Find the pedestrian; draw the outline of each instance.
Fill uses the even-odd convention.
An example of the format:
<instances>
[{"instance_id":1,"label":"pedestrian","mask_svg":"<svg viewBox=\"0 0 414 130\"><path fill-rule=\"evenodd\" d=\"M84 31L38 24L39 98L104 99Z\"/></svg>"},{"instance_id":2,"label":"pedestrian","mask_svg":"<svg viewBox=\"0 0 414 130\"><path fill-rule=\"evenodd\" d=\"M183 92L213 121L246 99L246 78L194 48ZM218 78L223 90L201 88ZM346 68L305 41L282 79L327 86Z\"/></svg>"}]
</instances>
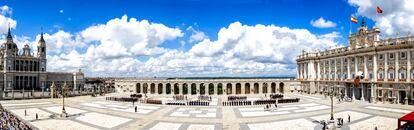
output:
<instances>
[{"instance_id":1,"label":"pedestrian","mask_svg":"<svg viewBox=\"0 0 414 130\"><path fill-rule=\"evenodd\" d=\"M137 112L137 106L135 106L135 112Z\"/></svg>"},{"instance_id":2,"label":"pedestrian","mask_svg":"<svg viewBox=\"0 0 414 130\"><path fill-rule=\"evenodd\" d=\"M27 114L26 109L24 110L25 116L27 116Z\"/></svg>"},{"instance_id":3,"label":"pedestrian","mask_svg":"<svg viewBox=\"0 0 414 130\"><path fill-rule=\"evenodd\" d=\"M348 122L350 122L350 115L348 113Z\"/></svg>"},{"instance_id":4,"label":"pedestrian","mask_svg":"<svg viewBox=\"0 0 414 130\"><path fill-rule=\"evenodd\" d=\"M374 130L378 130L376 125L374 129Z\"/></svg>"},{"instance_id":5,"label":"pedestrian","mask_svg":"<svg viewBox=\"0 0 414 130\"><path fill-rule=\"evenodd\" d=\"M38 114L36 112L36 120L38 120Z\"/></svg>"},{"instance_id":6,"label":"pedestrian","mask_svg":"<svg viewBox=\"0 0 414 130\"><path fill-rule=\"evenodd\" d=\"M326 128L326 124L324 120L323 125L323 130L327 129Z\"/></svg>"}]
</instances>

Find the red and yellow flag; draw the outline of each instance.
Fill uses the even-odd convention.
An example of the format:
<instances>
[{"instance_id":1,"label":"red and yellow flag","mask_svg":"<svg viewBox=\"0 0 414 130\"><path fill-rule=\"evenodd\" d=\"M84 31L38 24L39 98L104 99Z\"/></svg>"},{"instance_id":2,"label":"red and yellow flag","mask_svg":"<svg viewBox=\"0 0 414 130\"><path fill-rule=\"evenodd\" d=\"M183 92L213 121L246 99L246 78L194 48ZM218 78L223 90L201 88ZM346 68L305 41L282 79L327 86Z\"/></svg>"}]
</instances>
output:
<instances>
[{"instance_id":1,"label":"red and yellow flag","mask_svg":"<svg viewBox=\"0 0 414 130\"><path fill-rule=\"evenodd\" d=\"M356 18L352 16L350 17L351 21L352 22L357 24L358 22L357 18Z\"/></svg>"}]
</instances>

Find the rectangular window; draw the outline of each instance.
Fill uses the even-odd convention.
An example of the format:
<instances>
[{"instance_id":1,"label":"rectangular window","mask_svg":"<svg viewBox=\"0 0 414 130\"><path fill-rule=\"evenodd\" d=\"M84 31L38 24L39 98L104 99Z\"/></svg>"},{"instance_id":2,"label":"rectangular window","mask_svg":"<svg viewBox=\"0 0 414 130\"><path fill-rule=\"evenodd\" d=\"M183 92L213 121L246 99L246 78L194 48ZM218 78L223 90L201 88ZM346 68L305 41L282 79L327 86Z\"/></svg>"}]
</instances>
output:
<instances>
[{"instance_id":1,"label":"rectangular window","mask_svg":"<svg viewBox=\"0 0 414 130\"><path fill-rule=\"evenodd\" d=\"M393 53L389 53L389 58L391 59L395 58L394 57Z\"/></svg>"},{"instance_id":2,"label":"rectangular window","mask_svg":"<svg viewBox=\"0 0 414 130\"><path fill-rule=\"evenodd\" d=\"M401 58L405 59L406 57L406 53L404 52L399 53L401 54Z\"/></svg>"},{"instance_id":3,"label":"rectangular window","mask_svg":"<svg viewBox=\"0 0 414 130\"><path fill-rule=\"evenodd\" d=\"M372 79L373 78L373 74L371 73L369 73L369 79Z\"/></svg>"},{"instance_id":4,"label":"rectangular window","mask_svg":"<svg viewBox=\"0 0 414 130\"><path fill-rule=\"evenodd\" d=\"M389 91L388 95L389 97L393 97L392 91Z\"/></svg>"},{"instance_id":5,"label":"rectangular window","mask_svg":"<svg viewBox=\"0 0 414 130\"><path fill-rule=\"evenodd\" d=\"M379 54L379 59L382 60L383 58L383 54Z\"/></svg>"},{"instance_id":6,"label":"rectangular window","mask_svg":"<svg viewBox=\"0 0 414 130\"><path fill-rule=\"evenodd\" d=\"M382 90L379 90L378 93L379 96L382 96Z\"/></svg>"}]
</instances>

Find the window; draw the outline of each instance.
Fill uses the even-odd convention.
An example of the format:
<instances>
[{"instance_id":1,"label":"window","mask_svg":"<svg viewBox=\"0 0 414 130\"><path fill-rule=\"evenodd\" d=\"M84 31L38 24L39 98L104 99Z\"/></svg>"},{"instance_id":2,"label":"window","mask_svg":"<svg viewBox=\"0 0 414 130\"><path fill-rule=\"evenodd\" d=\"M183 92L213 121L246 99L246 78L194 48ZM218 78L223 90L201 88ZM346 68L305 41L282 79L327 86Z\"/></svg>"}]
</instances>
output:
<instances>
[{"instance_id":1,"label":"window","mask_svg":"<svg viewBox=\"0 0 414 130\"><path fill-rule=\"evenodd\" d=\"M382 96L382 90L378 90L378 96Z\"/></svg>"},{"instance_id":2,"label":"window","mask_svg":"<svg viewBox=\"0 0 414 130\"><path fill-rule=\"evenodd\" d=\"M45 47L42 47L41 52L45 52Z\"/></svg>"},{"instance_id":3,"label":"window","mask_svg":"<svg viewBox=\"0 0 414 130\"><path fill-rule=\"evenodd\" d=\"M389 58L391 59L395 58L394 57L393 53L389 53Z\"/></svg>"},{"instance_id":4,"label":"window","mask_svg":"<svg viewBox=\"0 0 414 130\"><path fill-rule=\"evenodd\" d=\"M351 74L351 78L354 79L355 78L355 74Z\"/></svg>"},{"instance_id":5,"label":"window","mask_svg":"<svg viewBox=\"0 0 414 130\"><path fill-rule=\"evenodd\" d=\"M401 52L400 54L402 59L405 59L406 57L406 53L405 52Z\"/></svg>"},{"instance_id":6,"label":"window","mask_svg":"<svg viewBox=\"0 0 414 130\"><path fill-rule=\"evenodd\" d=\"M388 92L388 97L393 97L393 94L391 90Z\"/></svg>"},{"instance_id":7,"label":"window","mask_svg":"<svg viewBox=\"0 0 414 130\"><path fill-rule=\"evenodd\" d=\"M382 60L383 58L383 54L379 54L379 59Z\"/></svg>"},{"instance_id":8,"label":"window","mask_svg":"<svg viewBox=\"0 0 414 130\"><path fill-rule=\"evenodd\" d=\"M379 70L378 73L378 79L384 79L384 71L383 70Z\"/></svg>"},{"instance_id":9,"label":"window","mask_svg":"<svg viewBox=\"0 0 414 130\"><path fill-rule=\"evenodd\" d=\"M414 79L414 70L411 70L411 79Z\"/></svg>"},{"instance_id":10,"label":"window","mask_svg":"<svg viewBox=\"0 0 414 130\"><path fill-rule=\"evenodd\" d=\"M405 75L406 71L405 69L400 69L399 72L399 79L406 79L406 75L405 77L406 73Z\"/></svg>"},{"instance_id":11,"label":"window","mask_svg":"<svg viewBox=\"0 0 414 130\"><path fill-rule=\"evenodd\" d=\"M393 69L389 69L388 72L388 79L394 79L394 70Z\"/></svg>"},{"instance_id":12,"label":"window","mask_svg":"<svg viewBox=\"0 0 414 130\"><path fill-rule=\"evenodd\" d=\"M372 72L370 72L368 78L371 79L373 78L373 76Z\"/></svg>"}]
</instances>

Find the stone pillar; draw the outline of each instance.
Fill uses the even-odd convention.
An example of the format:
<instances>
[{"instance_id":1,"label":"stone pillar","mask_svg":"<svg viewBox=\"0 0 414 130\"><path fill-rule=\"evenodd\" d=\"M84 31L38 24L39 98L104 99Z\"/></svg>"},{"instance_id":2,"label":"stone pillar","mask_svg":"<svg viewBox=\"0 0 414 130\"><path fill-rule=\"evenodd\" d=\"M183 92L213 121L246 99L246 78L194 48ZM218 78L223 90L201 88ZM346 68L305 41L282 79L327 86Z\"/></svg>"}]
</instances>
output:
<instances>
[{"instance_id":1,"label":"stone pillar","mask_svg":"<svg viewBox=\"0 0 414 130\"><path fill-rule=\"evenodd\" d=\"M236 84L233 84L232 82L232 94L235 95L236 93Z\"/></svg>"},{"instance_id":2,"label":"stone pillar","mask_svg":"<svg viewBox=\"0 0 414 130\"><path fill-rule=\"evenodd\" d=\"M263 84L257 83L259 84L258 87L259 85L259 89L258 92L259 90L258 94L263 94Z\"/></svg>"},{"instance_id":3,"label":"stone pillar","mask_svg":"<svg viewBox=\"0 0 414 130\"><path fill-rule=\"evenodd\" d=\"M199 95L200 95L201 91L200 87L201 89L200 84L201 83L196 83L196 94Z\"/></svg>"},{"instance_id":4,"label":"stone pillar","mask_svg":"<svg viewBox=\"0 0 414 130\"><path fill-rule=\"evenodd\" d=\"M154 83L155 85L154 89L155 87L155 93L154 94L158 95L158 84L156 83Z\"/></svg>"},{"instance_id":5,"label":"stone pillar","mask_svg":"<svg viewBox=\"0 0 414 130\"><path fill-rule=\"evenodd\" d=\"M350 74L351 70L350 69L352 68L350 68L351 64L350 65L351 61L349 57L347 57L347 79L351 79L351 72Z\"/></svg>"},{"instance_id":6,"label":"stone pillar","mask_svg":"<svg viewBox=\"0 0 414 130\"><path fill-rule=\"evenodd\" d=\"M245 89L245 83L241 83L241 94L246 94Z\"/></svg>"},{"instance_id":7,"label":"stone pillar","mask_svg":"<svg viewBox=\"0 0 414 130\"><path fill-rule=\"evenodd\" d=\"M212 95L218 95L218 84L213 84L214 86L214 94Z\"/></svg>"},{"instance_id":8,"label":"stone pillar","mask_svg":"<svg viewBox=\"0 0 414 130\"><path fill-rule=\"evenodd\" d=\"M398 82L399 78L399 72L398 74L399 66L399 61L398 63L399 56L399 52L395 52L395 58L394 56L395 62L394 79L395 82Z\"/></svg>"},{"instance_id":9,"label":"stone pillar","mask_svg":"<svg viewBox=\"0 0 414 130\"><path fill-rule=\"evenodd\" d=\"M205 91L205 95L209 95L209 83L203 85L205 85L205 89L204 87Z\"/></svg>"},{"instance_id":10,"label":"stone pillar","mask_svg":"<svg viewBox=\"0 0 414 130\"><path fill-rule=\"evenodd\" d=\"M192 91L191 90L192 86L191 88L191 83L190 83L188 84L187 85L187 95L192 95L192 92L191 94Z\"/></svg>"},{"instance_id":11,"label":"stone pillar","mask_svg":"<svg viewBox=\"0 0 414 130\"><path fill-rule=\"evenodd\" d=\"M364 98L365 94L364 95L365 92L365 88L366 86L365 85L361 83L361 100L364 101L365 101L365 96Z\"/></svg>"},{"instance_id":12,"label":"stone pillar","mask_svg":"<svg viewBox=\"0 0 414 130\"><path fill-rule=\"evenodd\" d=\"M181 85L179 82L178 86L179 84L179 94L184 94L182 83Z\"/></svg>"},{"instance_id":13,"label":"stone pillar","mask_svg":"<svg viewBox=\"0 0 414 130\"><path fill-rule=\"evenodd\" d=\"M384 81L387 82L388 80L388 54L384 54Z\"/></svg>"},{"instance_id":14,"label":"stone pillar","mask_svg":"<svg viewBox=\"0 0 414 130\"><path fill-rule=\"evenodd\" d=\"M166 89L167 85L165 84L163 84L162 87L162 94L164 95L168 95L166 93Z\"/></svg>"},{"instance_id":15,"label":"stone pillar","mask_svg":"<svg viewBox=\"0 0 414 130\"><path fill-rule=\"evenodd\" d=\"M270 83L266 83L267 85L267 93L270 94L271 92L271 81Z\"/></svg>"}]
</instances>

